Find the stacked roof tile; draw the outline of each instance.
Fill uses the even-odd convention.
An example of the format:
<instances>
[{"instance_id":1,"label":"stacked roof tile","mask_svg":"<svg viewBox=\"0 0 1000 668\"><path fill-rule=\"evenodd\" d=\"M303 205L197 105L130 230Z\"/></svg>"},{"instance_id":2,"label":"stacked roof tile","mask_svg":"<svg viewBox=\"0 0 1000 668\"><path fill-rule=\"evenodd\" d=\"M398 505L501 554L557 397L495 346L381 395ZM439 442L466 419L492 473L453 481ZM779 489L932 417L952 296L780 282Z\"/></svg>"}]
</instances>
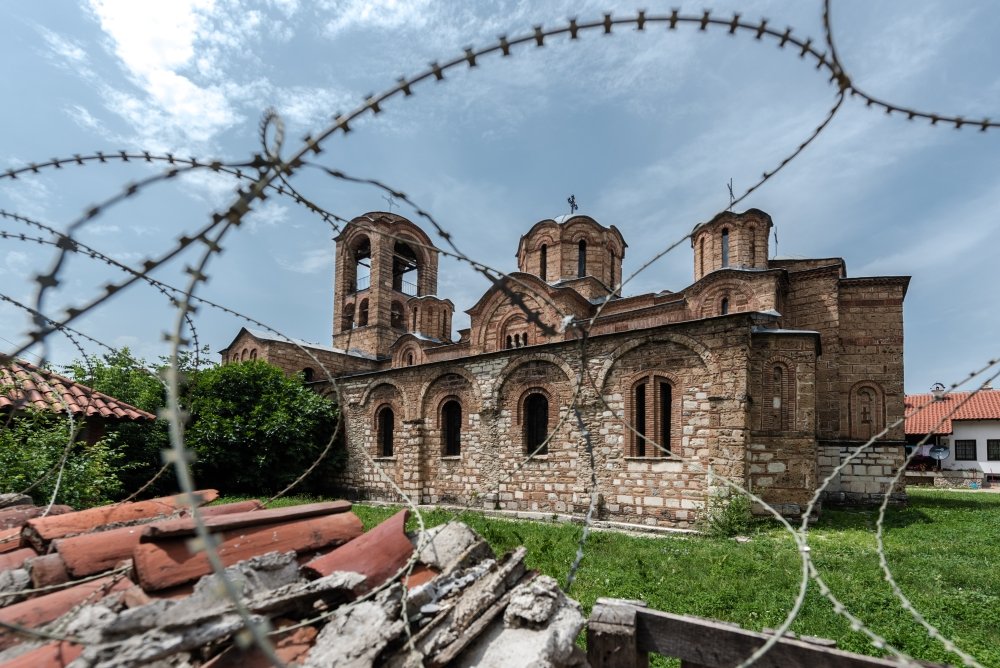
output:
<instances>
[{"instance_id":1,"label":"stacked roof tile","mask_svg":"<svg viewBox=\"0 0 1000 668\"><path fill-rule=\"evenodd\" d=\"M562 595L555 580L526 571L524 547L499 559L478 535L462 523L450 523L411 536L404 530L409 511L403 510L365 534L349 503L343 501L306 504L269 510L254 501L202 507L200 511L231 584L255 623L269 628L277 659L289 665L314 666L427 665L510 665L511 655L490 645L511 642L508 632L535 637L516 662L522 665L579 665L583 655L573 642L585 622L578 604ZM242 648L244 622L195 540L195 521L172 497L41 516L20 498L5 500L16 505L0 510L0 520L21 524L0 540L0 668L73 666L271 666L259 647ZM204 504L218 497L213 489L196 493Z\"/></svg>"},{"instance_id":2,"label":"stacked roof tile","mask_svg":"<svg viewBox=\"0 0 1000 668\"><path fill-rule=\"evenodd\" d=\"M33 408L61 413L69 412L78 417L98 417L121 420L155 420L154 415L49 370L41 368L22 360L12 359L0 367L0 410Z\"/></svg>"},{"instance_id":3,"label":"stacked roof tile","mask_svg":"<svg viewBox=\"0 0 1000 668\"><path fill-rule=\"evenodd\" d=\"M923 394L907 395L905 399L905 410L906 414L905 433L909 435L924 435L929 433L944 434L951 434L953 430L952 422L956 420L1000 420L1000 390L987 389L976 392L953 392L943 396L940 400L935 400L934 394Z\"/></svg>"}]
</instances>

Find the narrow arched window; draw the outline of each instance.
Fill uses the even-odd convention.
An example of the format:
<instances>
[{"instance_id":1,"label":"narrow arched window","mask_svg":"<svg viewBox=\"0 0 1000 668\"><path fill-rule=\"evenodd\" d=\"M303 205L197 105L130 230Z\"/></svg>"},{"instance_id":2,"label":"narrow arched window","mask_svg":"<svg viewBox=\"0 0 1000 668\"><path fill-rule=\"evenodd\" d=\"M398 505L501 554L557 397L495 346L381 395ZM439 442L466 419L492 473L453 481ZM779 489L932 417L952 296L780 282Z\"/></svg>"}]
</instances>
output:
<instances>
[{"instance_id":1,"label":"narrow arched window","mask_svg":"<svg viewBox=\"0 0 1000 668\"><path fill-rule=\"evenodd\" d=\"M543 281L547 281L547 247L544 243L540 248L540 269L539 271L540 277Z\"/></svg>"},{"instance_id":2,"label":"narrow arched window","mask_svg":"<svg viewBox=\"0 0 1000 668\"><path fill-rule=\"evenodd\" d=\"M586 252L587 254L587 245L585 240L581 239L578 245L578 277L582 277L586 275L587 269Z\"/></svg>"},{"instance_id":3,"label":"narrow arched window","mask_svg":"<svg viewBox=\"0 0 1000 668\"><path fill-rule=\"evenodd\" d=\"M360 327L367 326L368 324L369 306L368 299L365 299L360 302L358 317L358 326Z\"/></svg>"},{"instance_id":4,"label":"narrow arched window","mask_svg":"<svg viewBox=\"0 0 1000 668\"><path fill-rule=\"evenodd\" d=\"M722 267L724 268L729 266L729 229L723 228L721 236L721 251Z\"/></svg>"},{"instance_id":5,"label":"narrow arched window","mask_svg":"<svg viewBox=\"0 0 1000 668\"><path fill-rule=\"evenodd\" d=\"M651 375L642 378L633 385L631 400L631 424L633 432L630 439L632 443L631 455L637 457L661 457L670 452L673 429L672 423L674 418L673 388L669 381L659 376Z\"/></svg>"},{"instance_id":6,"label":"narrow arched window","mask_svg":"<svg viewBox=\"0 0 1000 668\"><path fill-rule=\"evenodd\" d=\"M380 456L387 457L393 456L393 449L394 413L390 406L385 406L379 412L377 416L377 433L378 451Z\"/></svg>"},{"instance_id":7,"label":"narrow arched window","mask_svg":"<svg viewBox=\"0 0 1000 668\"><path fill-rule=\"evenodd\" d=\"M510 350L513 346L513 340L512 335L507 335L506 338L506 348Z\"/></svg>"},{"instance_id":8,"label":"narrow arched window","mask_svg":"<svg viewBox=\"0 0 1000 668\"><path fill-rule=\"evenodd\" d=\"M528 343L528 335L526 332L521 335L522 341L522 345L527 347Z\"/></svg>"},{"instance_id":9,"label":"narrow arched window","mask_svg":"<svg viewBox=\"0 0 1000 668\"><path fill-rule=\"evenodd\" d=\"M443 405L441 418L443 446L443 454L446 456L456 456L460 455L461 447L462 411L460 403L456 400L449 400Z\"/></svg>"},{"instance_id":10,"label":"narrow arched window","mask_svg":"<svg viewBox=\"0 0 1000 668\"><path fill-rule=\"evenodd\" d=\"M756 267L757 243L757 239L756 228L752 227L748 228L749 244L749 263L750 267Z\"/></svg>"},{"instance_id":11,"label":"narrow arched window","mask_svg":"<svg viewBox=\"0 0 1000 668\"><path fill-rule=\"evenodd\" d=\"M256 360L257 358L257 349L253 349L250 351L250 355L249 359L252 360Z\"/></svg>"},{"instance_id":12,"label":"narrow arched window","mask_svg":"<svg viewBox=\"0 0 1000 668\"><path fill-rule=\"evenodd\" d=\"M313 382L315 375L314 369L307 367L302 370L303 382Z\"/></svg>"},{"instance_id":13,"label":"narrow arched window","mask_svg":"<svg viewBox=\"0 0 1000 668\"><path fill-rule=\"evenodd\" d=\"M728 297L723 297L721 301L720 307L721 315L727 315L729 312L729 301Z\"/></svg>"},{"instance_id":14,"label":"narrow arched window","mask_svg":"<svg viewBox=\"0 0 1000 668\"><path fill-rule=\"evenodd\" d=\"M615 256L613 250L609 249L609 256L610 286L614 291L615 285Z\"/></svg>"},{"instance_id":15,"label":"narrow arched window","mask_svg":"<svg viewBox=\"0 0 1000 668\"><path fill-rule=\"evenodd\" d=\"M407 366L412 366L414 363L414 356L412 352L409 352L407 356Z\"/></svg>"},{"instance_id":16,"label":"narrow arched window","mask_svg":"<svg viewBox=\"0 0 1000 668\"><path fill-rule=\"evenodd\" d=\"M249 352L247 348L244 348L241 355L240 360L243 361L247 361Z\"/></svg>"},{"instance_id":17,"label":"narrow arched window","mask_svg":"<svg viewBox=\"0 0 1000 668\"><path fill-rule=\"evenodd\" d=\"M525 399L524 408L524 423L525 445L528 454L544 455L548 453L548 445L545 441L548 437L548 400L546 396L540 393L532 393Z\"/></svg>"},{"instance_id":18,"label":"narrow arched window","mask_svg":"<svg viewBox=\"0 0 1000 668\"><path fill-rule=\"evenodd\" d=\"M418 312L418 308L414 307L412 311L412 320L411 331L416 332L417 330Z\"/></svg>"},{"instance_id":19,"label":"narrow arched window","mask_svg":"<svg viewBox=\"0 0 1000 668\"><path fill-rule=\"evenodd\" d=\"M699 265L699 276L705 275L704 274L705 244L705 240L704 235L700 240L699 245L700 247L698 255Z\"/></svg>"},{"instance_id":20,"label":"narrow arched window","mask_svg":"<svg viewBox=\"0 0 1000 668\"><path fill-rule=\"evenodd\" d=\"M342 319L342 330L349 330L353 328L355 324L354 321L354 304L349 304L344 307Z\"/></svg>"}]
</instances>

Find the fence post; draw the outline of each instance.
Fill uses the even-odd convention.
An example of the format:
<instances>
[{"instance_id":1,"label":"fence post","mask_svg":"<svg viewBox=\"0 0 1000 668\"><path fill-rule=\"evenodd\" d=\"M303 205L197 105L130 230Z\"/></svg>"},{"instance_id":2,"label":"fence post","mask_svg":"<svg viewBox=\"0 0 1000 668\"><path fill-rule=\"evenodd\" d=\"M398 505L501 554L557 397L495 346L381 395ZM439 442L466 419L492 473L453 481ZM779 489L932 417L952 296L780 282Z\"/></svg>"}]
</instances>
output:
<instances>
[{"instance_id":1,"label":"fence post","mask_svg":"<svg viewBox=\"0 0 1000 668\"><path fill-rule=\"evenodd\" d=\"M610 598L599 598L594 605L588 623L587 637L588 659L592 668L648 668L648 654L638 651L636 630L637 608L646 607L645 602Z\"/></svg>"}]
</instances>

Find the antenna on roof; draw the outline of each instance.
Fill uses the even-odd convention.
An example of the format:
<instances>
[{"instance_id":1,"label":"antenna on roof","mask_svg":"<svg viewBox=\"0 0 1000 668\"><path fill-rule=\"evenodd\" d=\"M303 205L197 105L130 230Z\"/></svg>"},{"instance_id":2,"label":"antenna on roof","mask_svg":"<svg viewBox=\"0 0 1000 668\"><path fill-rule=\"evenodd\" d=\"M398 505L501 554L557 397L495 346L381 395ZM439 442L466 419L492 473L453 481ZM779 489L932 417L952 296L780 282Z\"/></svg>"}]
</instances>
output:
<instances>
[{"instance_id":1,"label":"antenna on roof","mask_svg":"<svg viewBox=\"0 0 1000 668\"><path fill-rule=\"evenodd\" d=\"M945 385L939 382L937 382L932 385L931 390L935 401L938 401L942 399L945 391Z\"/></svg>"},{"instance_id":2,"label":"antenna on roof","mask_svg":"<svg viewBox=\"0 0 1000 668\"><path fill-rule=\"evenodd\" d=\"M570 206L570 216L579 208L576 202L575 195L571 194L567 201Z\"/></svg>"},{"instance_id":3,"label":"antenna on roof","mask_svg":"<svg viewBox=\"0 0 1000 668\"><path fill-rule=\"evenodd\" d=\"M729 194L730 202L728 209L731 212L736 199L734 194L733 187L733 180L731 177L727 185L728 190Z\"/></svg>"},{"instance_id":4,"label":"antenna on roof","mask_svg":"<svg viewBox=\"0 0 1000 668\"><path fill-rule=\"evenodd\" d=\"M393 206L397 206L395 199L390 195L385 195L382 199L387 202L389 212L392 213Z\"/></svg>"}]
</instances>

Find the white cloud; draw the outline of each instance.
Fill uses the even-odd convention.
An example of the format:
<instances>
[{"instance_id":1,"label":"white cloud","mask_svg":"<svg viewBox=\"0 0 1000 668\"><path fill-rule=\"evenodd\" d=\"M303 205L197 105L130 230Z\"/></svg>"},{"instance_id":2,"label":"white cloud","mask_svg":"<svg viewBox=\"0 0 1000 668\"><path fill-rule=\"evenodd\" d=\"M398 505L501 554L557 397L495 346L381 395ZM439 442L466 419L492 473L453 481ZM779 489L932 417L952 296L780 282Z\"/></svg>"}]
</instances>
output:
<instances>
[{"instance_id":1,"label":"white cloud","mask_svg":"<svg viewBox=\"0 0 1000 668\"><path fill-rule=\"evenodd\" d=\"M277 264L288 271L303 274L331 273L333 265L333 254L331 248L314 248L300 253L298 257L292 258L287 256L277 258Z\"/></svg>"},{"instance_id":2,"label":"white cloud","mask_svg":"<svg viewBox=\"0 0 1000 668\"><path fill-rule=\"evenodd\" d=\"M38 29L49 48L57 55L79 65L87 61L87 56L85 50L76 42L50 30L40 26Z\"/></svg>"},{"instance_id":3,"label":"white cloud","mask_svg":"<svg viewBox=\"0 0 1000 668\"><path fill-rule=\"evenodd\" d=\"M419 30L428 24L434 8L432 0L334 0L320 3L324 10L331 12L335 16L324 26L329 37L333 37L350 28L374 28L384 30L390 30L404 27Z\"/></svg>"},{"instance_id":4,"label":"white cloud","mask_svg":"<svg viewBox=\"0 0 1000 668\"><path fill-rule=\"evenodd\" d=\"M29 267L29 259L26 253L19 251L8 251L4 256L3 263L0 267L0 273L8 273L16 275L24 275Z\"/></svg>"},{"instance_id":5,"label":"white cloud","mask_svg":"<svg viewBox=\"0 0 1000 668\"><path fill-rule=\"evenodd\" d=\"M255 234L266 228L272 228L287 222L289 215L288 207L270 199L255 206L250 213L245 216L244 223L248 232Z\"/></svg>"}]
</instances>

